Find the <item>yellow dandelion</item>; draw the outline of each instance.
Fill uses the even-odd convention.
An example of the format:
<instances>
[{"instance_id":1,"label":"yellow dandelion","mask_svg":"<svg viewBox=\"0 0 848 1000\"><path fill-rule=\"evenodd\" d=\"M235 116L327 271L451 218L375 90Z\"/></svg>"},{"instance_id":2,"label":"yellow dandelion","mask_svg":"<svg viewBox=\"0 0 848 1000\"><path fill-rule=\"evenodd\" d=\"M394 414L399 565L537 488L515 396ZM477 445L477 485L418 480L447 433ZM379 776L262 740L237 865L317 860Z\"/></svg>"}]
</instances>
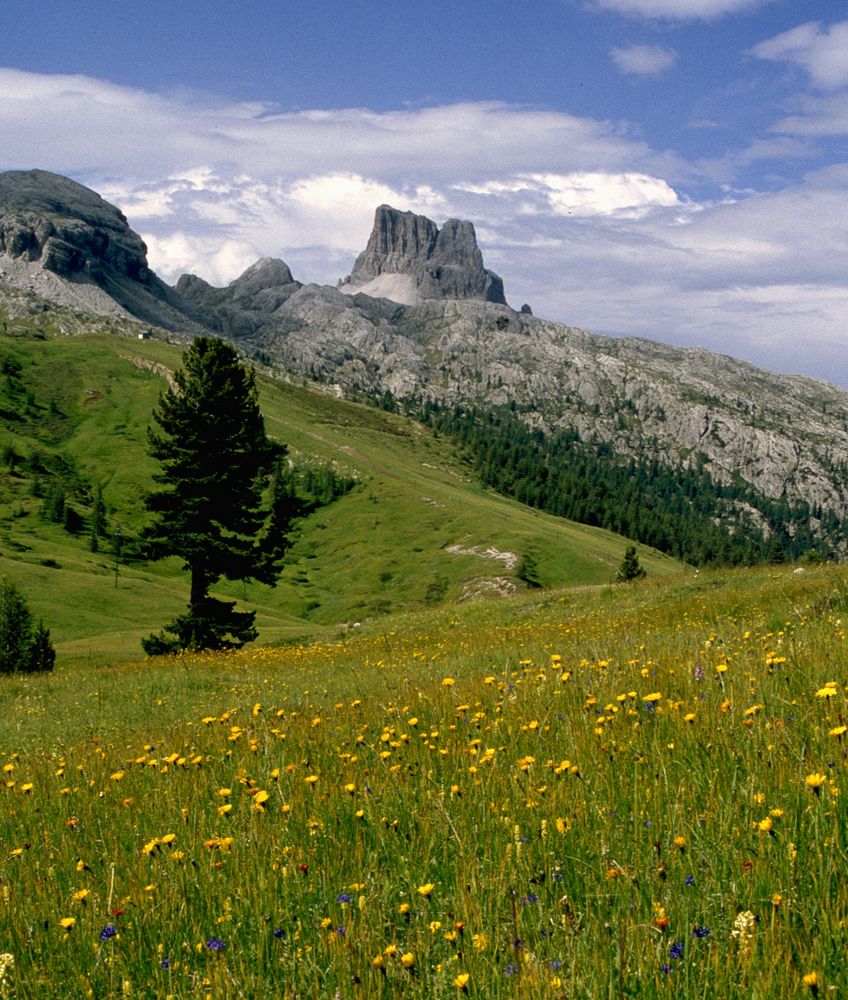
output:
<instances>
[{"instance_id":1,"label":"yellow dandelion","mask_svg":"<svg viewBox=\"0 0 848 1000\"><path fill-rule=\"evenodd\" d=\"M819 773L811 773L806 776L805 781L806 785L817 794L819 794L821 786L825 784L827 780L826 775Z\"/></svg>"},{"instance_id":2,"label":"yellow dandelion","mask_svg":"<svg viewBox=\"0 0 848 1000\"><path fill-rule=\"evenodd\" d=\"M418 894L426 898L430 897L435 887L434 883L428 883L418 886L417 890Z\"/></svg>"}]
</instances>

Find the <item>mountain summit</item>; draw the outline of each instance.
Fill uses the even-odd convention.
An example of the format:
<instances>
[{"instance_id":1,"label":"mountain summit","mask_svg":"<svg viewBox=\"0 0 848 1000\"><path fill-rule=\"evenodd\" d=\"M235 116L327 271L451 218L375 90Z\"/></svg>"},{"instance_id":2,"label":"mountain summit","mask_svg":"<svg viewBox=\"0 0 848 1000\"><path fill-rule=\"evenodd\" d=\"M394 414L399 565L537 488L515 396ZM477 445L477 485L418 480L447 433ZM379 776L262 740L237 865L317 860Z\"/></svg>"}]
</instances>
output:
<instances>
[{"instance_id":1,"label":"mountain summit","mask_svg":"<svg viewBox=\"0 0 848 1000\"><path fill-rule=\"evenodd\" d=\"M173 329L187 326L173 291L149 269L145 242L130 228L123 213L92 190L68 178L45 170L0 172L0 259L5 258L4 277L62 304L99 312L124 312L151 323Z\"/></svg>"},{"instance_id":2,"label":"mountain summit","mask_svg":"<svg viewBox=\"0 0 848 1000\"><path fill-rule=\"evenodd\" d=\"M502 279L484 267L482 254L477 244L475 229L471 222L450 218L440 230L434 222L422 215L400 211L385 204L377 207L373 228L366 247L356 260L352 273L340 288L347 293L360 292L410 305L424 299L471 299L506 304Z\"/></svg>"}]
</instances>

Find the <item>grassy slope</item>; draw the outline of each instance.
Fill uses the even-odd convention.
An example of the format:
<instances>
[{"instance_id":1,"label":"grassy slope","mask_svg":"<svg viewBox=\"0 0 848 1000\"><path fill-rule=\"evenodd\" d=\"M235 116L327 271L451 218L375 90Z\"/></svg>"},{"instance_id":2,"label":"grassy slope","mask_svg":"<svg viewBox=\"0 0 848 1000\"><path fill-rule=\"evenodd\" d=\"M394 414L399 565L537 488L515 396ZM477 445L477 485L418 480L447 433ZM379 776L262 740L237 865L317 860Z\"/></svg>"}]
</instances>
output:
<instances>
[{"instance_id":1,"label":"grassy slope","mask_svg":"<svg viewBox=\"0 0 848 1000\"><path fill-rule=\"evenodd\" d=\"M847 986L848 886L845 881L846 570L828 565L799 573L788 568L711 573L617 587L555 591L377 619L340 641L95 668L61 665L52 676L0 678L0 765L4 766L5 857L0 876L0 942L15 959L15 997L222 996L423 998L467 995L490 998L641 997L774 997L814 995L842 995Z\"/></svg>"},{"instance_id":2,"label":"grassy slope","mask_svg":"<svg viewBox=\"0 0 848 1000\"><path fill-rule=\"evenodd\" d=\"M449 445L400 417L336 399L303 386L283 385L262 379L261 395L270 433L288 443L295 455L333 462L361 480L355 491L305 521L291 552L290 562L277 588L237 584L220 588L256 608L263 642L313 634L324 627L477 592L498 577L524 587L502 561L445 552L446 545L489 548L535 557L544 585L606 583L612 578L624 548L623 539L606 532L555 519L485 491L472 480ZM37 445L45 450L62 449L90 482L102 482L112 524L131 536L144 519L140 500L154 468L144 449L145 429L165 381L155 366L173 370L179 363L179 349L158 340L143 341L103 333L41 340L3 336L0 351L12 351L23 363L22 382L35 393L37 413L0 431L0 447L10 443L23 455ZM28 496L28 479L5 475L0 495L0 569L19 582L37 615L43 615L62 653L127 656L137 651L139 638L177 613L186 600L186 581L176 561L146 566L121 566L117 585L108 541L98 555L88 552L86 538L75 538L36 517L39 501ZM680 570L679 564L647 549L639 556L652 577ZM43 565L45 559L60 563L60 570Z\"/></svg>"}]
</instances>

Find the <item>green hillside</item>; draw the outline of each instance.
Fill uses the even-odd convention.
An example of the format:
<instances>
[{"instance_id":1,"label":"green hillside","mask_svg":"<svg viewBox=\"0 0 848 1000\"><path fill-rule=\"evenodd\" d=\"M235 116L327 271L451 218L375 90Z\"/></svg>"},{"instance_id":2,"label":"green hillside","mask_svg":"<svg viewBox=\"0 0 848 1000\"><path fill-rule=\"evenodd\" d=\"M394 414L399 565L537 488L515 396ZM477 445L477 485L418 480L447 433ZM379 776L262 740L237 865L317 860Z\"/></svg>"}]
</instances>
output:
<instances>
[{"instance_id":1,"label":"green hillside","mask_svg":"<svg viewBox=\"0 0 848 1000\"><path fill-rule=\"evenodd\" d=\"M283 384L260 378L261 399L269 433L287 444L297 463L327 465L358 480L354 490L301 522L279 585L273 589L257 584L219 589L258 609L257 621L264 643L303 637L381 614L527 587L528 575L544 586L609 583L625 548L620 536L545 515L483 489L449 443L401 416L342 400L303 384ZM144 519L142 499L154 467L145 450L146 427L169 372L180 365L179 346L103 331L56 337L55 309L39 322L7 319L0 340L0 456L4 467L0 498L0 571L14 579L27 595L35 615L44 617L62 654L86 655L135 655L141 637L176 615L186 602L187 581L177 561L149 564L139 559L135 541ZM680 571L680 564L645 547L639 557L651 577ZM106 506L106 527L95 552L90 551L90 528L98 485ZM64 525L50 520L51 491L61 486L65 497ZM121 542L120 563L113 556L117 531Z\"/></svg>"}]
</instances>

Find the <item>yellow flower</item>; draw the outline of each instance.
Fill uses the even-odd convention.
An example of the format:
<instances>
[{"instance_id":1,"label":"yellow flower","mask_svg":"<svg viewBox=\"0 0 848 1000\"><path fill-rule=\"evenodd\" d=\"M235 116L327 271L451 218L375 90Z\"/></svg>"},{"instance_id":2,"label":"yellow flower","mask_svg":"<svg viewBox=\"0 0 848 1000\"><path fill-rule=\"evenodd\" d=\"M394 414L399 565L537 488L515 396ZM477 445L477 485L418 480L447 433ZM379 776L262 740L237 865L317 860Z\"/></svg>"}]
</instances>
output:
<instances>
[{"instance_id":1,"label":"yellow flower","mask_svg":"<svg viewBox=\"0 0 848 1000\"><path fill-rule=\"evenodd\" d=\"M467 987L470 980L470 974L466 973L459 973L453 980L453 985L463 991L467 991Z\"/></svg>"},{"instance_id":2,"label":"yellow flower","mask_svg":"<svg viewBox=\"0 0 848 1000\"><path fill-rule=\"evenodd\" d=\"M773 822L772 817L768 816L763 819L756 824L760 832L767 833L771 832L773 828Z\"/></svg>"},{"instance_id":3,"label":"yellow flower","mask_svg":"<svg viewBox=\"0 0 848 1000\"><path fill-rule=\"evenodd\" d=\"M819 978L817 973L814 971L803 976L802 981L803 985L807 986L815 993L817 992L819 983Z\"/></svg>"},{"instance_id":4,"label":"yellow flower","mask_svg":"<svg viewBox=\"0 0 848 1000\"><path fill-rule=\"evenodd\" d=\"M673 844L681 850L685 849L686 845L686 840L683 836L679 835L674 838Z\"/></svg>"},{"instance_id":5,"label":"yellow flower","mask_svg":"<svg viewBox=\"0 0 848 1000\"><path fill-rule=\"evenodd\" d=\"M488 940L485 934L481 932L473 935L472 940L475 950L482 952L486 950L488 946Z\"/></svg>"},{"instance_id":6,"label":"yellow flower","mask_svg":"<svg viewBox=\"0 0 848 1000\"><path fill-rule=\"evenodd\" d=\"M71 917L60 918L59 923L60 927L64 929L66 932L70 932L76 924L76 918Z\"/></svg>"},{"instance_id":7,"label":"yellow flower","mask_svg":"<svg viewBox=\"0 0 848 1000\"><path fill-rule=\"evenodd\" d=\"M414 967L415 963L415 957L413 952L407 952L401 955L401 962L404 968L410 969Z\"/></svg>"},{"instance_id":8,"label":"yellow flower","mask_svg":"<svg viewBox=\"0 0 848 1000\"><path fill-rule=\"evenodd\" d=\"M455 680L450 677L445 677L442 681L442 686L449 687L455 685Z\"/></svg>"},{"instance_id":9,"label":"yellow flower","mask_svg":"<svg viewBox=\"0 0 848 1000\"><path fill-rule=\"evenodd\" d=\"M72 899L75 902L84 902L90 894L91 890L87 888L84 888L77 891L73 894Z\"/></svg>"},{"instance_id":10,"label":"yellow flower","mask_svg":"<svg viewBox=\"0 0 848 1000\"><path fill-rule=\"evenodd\" d=\"M420 895L426 898L430 897L435 887L434 883L428 883L418 886L417 891Z\"/></svg>"},{"instance_id":11,"label":"yellow flower","mask_svg":"<svg viewBox=\"0 0 848 1000\"><path fill-rule=\"evenodd\" d=\"M376 968L383 969L385 965L385 960L381 954L377 954L372 960L372 965Z\"/></svg>"},{"instance_id":12,"label":"yellow flower","mask_svg":"<svg viewBox=\"0 0 848 1000\"><path fill-rule=\"evenodd\" d=\"M314 786L317 782L319 780L317 775L310 775L306 777L305 776L304 780L307 785Z\"/></svg>"},{"instance_id":13,"label":"yellow flower","mask_svg":"<svg viewBox=\"0 0 848 1000\"><path fill-rule=\"evenodd\" d=\"M807 775L805 779L806 785L818 794L822 785L826 783L826 775L819 773L812 773Z\"/></svg>"}]
</instances>

